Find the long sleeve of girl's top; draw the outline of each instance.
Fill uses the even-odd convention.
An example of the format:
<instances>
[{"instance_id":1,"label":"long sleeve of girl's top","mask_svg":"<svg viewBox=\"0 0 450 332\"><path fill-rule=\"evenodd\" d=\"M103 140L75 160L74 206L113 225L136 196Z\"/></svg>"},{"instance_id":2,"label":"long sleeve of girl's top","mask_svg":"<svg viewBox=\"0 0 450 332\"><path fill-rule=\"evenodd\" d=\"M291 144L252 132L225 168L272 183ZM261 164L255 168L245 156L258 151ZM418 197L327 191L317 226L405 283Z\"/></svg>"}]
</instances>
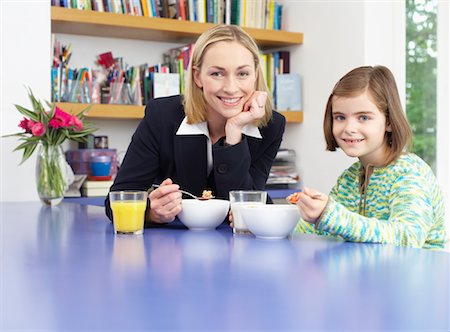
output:
<instances>
[{"instance_id":1,"label":"long sleeve of girl's top","mask_svg":"<svg viewBox=\"0 0 450 332\"><path fill-rule=\"evenodd\" d=\"M389 182L380 182L368 187L366 200L368 204L367 216L360 215L355 208L360 199L351 194L355 192L354 187L350 190L339 184L332 189L329 201L324 212L316 225L317 230L339 236L348 241L380 243L414 247L441 248L445 243L445 233L443 221L443 204L440 192L428 174L421 174L420 169L416 168L419 172L410 169L402 173L392 172L389 176L396 176Z\"/></svg>"}]
</instances>

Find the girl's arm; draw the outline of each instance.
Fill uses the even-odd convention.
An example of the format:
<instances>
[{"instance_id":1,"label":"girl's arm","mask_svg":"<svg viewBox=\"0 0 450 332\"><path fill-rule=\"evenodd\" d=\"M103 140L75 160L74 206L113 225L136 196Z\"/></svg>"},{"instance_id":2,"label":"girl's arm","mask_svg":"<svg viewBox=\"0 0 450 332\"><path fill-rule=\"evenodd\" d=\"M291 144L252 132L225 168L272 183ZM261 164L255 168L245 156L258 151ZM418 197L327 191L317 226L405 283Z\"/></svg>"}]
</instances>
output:
<instances>
[{"instance_id":1,"label":"girl's arm","mask_svg":"<svg viewBox=\"0 0 450 332\"><path fill-rule=\"evenodd\" d=\"M392 244L400 246L423 247L430 229L434 223L434 217L433 208L429 191L429 186L426 182L425 178L417 174L410 173L400 176L391 187L389 199L389 207L390 214L388 219L381 219L365 217L355 212L350 211L331 197L320 219L316 224L317 229L341 236L345 240L357 242L366 242Z\"/></svg>"}]
</instances>

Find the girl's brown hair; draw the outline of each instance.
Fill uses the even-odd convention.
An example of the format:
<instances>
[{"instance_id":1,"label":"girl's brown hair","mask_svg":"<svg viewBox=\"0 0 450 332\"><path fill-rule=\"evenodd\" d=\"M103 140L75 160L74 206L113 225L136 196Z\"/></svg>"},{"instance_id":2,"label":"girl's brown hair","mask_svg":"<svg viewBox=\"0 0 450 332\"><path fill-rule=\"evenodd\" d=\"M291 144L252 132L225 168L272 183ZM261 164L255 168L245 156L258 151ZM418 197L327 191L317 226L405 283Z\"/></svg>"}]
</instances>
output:
<instances>
[{"instance_id":1,"label":"girl's brown hair","mask_svg":"<svg viewBox=\"0 0 450 332\"><path fill-rule=\"evenodd\" d=\"M386 116L387 125L391 125L391 132L385 132L385 143L389 150L386 161L386 165L397 159L403 152L411 147L412 137L412 131L401 105L400 98L394 76L389 69L383 66L364 66L353 69L338 81L328 99L325 112L324 121L324 133L328 151L334 151L339 147L333 135L333 124L332 103L334 97L355 97L367 91L370 96L377 107Z\"/></svg>"},{"instance_id":2,"label":"girl's brown hair","mask_svg":"<svg viewBox=\"0 0 450 332\"><path fill-rule=\"evenodd\" d=\"M273 108L273 104L270 92L265 81L260 63L259 49L252 37L239 27L234 25L217 25L201 34L197 40L193 49L190 62L187 70L186 85L183 104L185 113L187 117L187 122L190 124L206 121L206 102L204 98L202 89L197 86L194 81L194 73L193 68L201 68L205 52L209 46L217 42L223 41L232 42L238 42L252 53L257 77L255 87L256 91L266 91L268 96L265 108L265 116L257 121L256 125L259 127L264 126L268 123L272 116ZM233 56L232 54L223 56Z\"/></svg>"}]
</instances>

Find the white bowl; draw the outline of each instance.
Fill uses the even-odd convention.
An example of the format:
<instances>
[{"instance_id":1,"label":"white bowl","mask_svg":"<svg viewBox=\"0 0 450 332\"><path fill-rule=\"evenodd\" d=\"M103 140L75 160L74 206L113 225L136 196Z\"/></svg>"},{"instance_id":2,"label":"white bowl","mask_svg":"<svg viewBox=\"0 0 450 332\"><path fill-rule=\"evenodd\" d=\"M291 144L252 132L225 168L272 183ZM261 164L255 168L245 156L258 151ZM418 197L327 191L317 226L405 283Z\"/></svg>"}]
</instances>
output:
<instances>
[{"instance_id":1,"label":"white bowl","mask_svg":"<svg viewBox=\"0 0 450 332\"><path fill-rule=\"evenodd\" d=\"M228 200L214 199L205 200L187 199L182 199L182 210L178 215L178 217L185 226L192 230L207 230L214 229L224 221L228 214L230 204Z\"/></svg>"},{"instance_id":2,"label":"white bowl","mask_svg":"<svg viewBox=\"0 0 450 332\"><path fill-rule=\"evenodd\" d=\"M285 204L268 204L266 205L249 205L243 206L241 211L244 221L248 228L256 237L266 239L281 239L287 237L294 229L299 220L300 214L297 206Z\"/></svg>"}]
</instances>

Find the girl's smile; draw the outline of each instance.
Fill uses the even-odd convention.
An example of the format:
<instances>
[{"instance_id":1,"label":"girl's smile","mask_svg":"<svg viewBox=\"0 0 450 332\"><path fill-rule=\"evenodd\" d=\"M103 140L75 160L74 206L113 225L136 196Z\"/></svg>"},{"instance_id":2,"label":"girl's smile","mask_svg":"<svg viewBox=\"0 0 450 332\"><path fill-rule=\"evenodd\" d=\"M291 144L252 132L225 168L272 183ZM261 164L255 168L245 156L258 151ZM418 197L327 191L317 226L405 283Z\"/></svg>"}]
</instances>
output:
<instances>
[{"instance_id":1,"label":"girl's smile","mask_svg":"<svg viewBox=\"0 0 450 332\"><path fill-rule=\"evenodd\" d=\"M343 139L343 141L349 145L356 145L364 140L362 139Z\"/></svg>"}]
</instances>

